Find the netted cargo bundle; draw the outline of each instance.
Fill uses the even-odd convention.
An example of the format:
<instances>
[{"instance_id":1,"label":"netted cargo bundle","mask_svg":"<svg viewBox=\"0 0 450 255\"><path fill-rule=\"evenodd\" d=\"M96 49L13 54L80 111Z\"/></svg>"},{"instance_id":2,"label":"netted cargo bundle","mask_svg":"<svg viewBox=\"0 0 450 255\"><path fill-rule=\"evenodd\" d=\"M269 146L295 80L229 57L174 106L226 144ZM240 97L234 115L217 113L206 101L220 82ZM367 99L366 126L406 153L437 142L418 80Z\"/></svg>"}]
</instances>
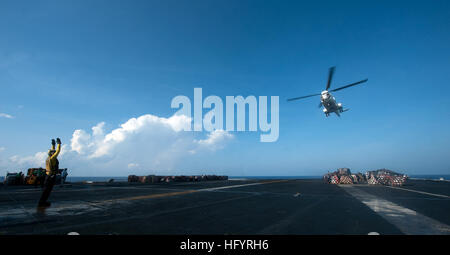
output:
<instances>
[{"instance_id":1,"label":"netted cargo bundle","mask_svg":"<svg viewBox=\"0 0 450 255\"><path fill-rule=\"evenodd\" d=\"M367 183L371 185L375 185L379 184L377 180L374 176L370 176L367 182L369 182Z\"/></svg>"},{"instance_id":2,"label":"netted cargo bundle","mask_svg":"<svg viewBox=\"0 0 450 255\"><path fill-rule=\"evenodd\" d=\"M393 170L383 169L378 169L380 170L368 171L366 172L366 176L369 176L370 179L368 179L368 184L377 184L393 186L399 186L404 185L408 177L406 175L392 171Z\"/></svg>"},{"instance_id":3,"label":"netted cargo bundle","mask_svg":"<svg viewBox=\"0 0 450 255\"><path fill-rule=\"evenodd\" d=\"M351 172L349 168L339 168L337 171L338 175L351 175Z\"/></svg>"},{"instance_id":4,"label":"netted cargo bundle","mask_svg":"<svg viewBox=\"0 0 450 255\"><path fill-rule=\"evenodd\" d=\"M344 176L341 176L339 181L341 185L342 184L353 184L353 182L351 176L347 175L342 175Z\"/></svg>"},{"instance_id":5,"label":"netted cargo bundle","mask_svg":"<svg viewBox=\"0 0 450 255\"><path fill-rule=\"evenodd\" d=\"M405 182L407 178L405 177L407 176L396 176L391 178L391 185L394 186L402 186Z\"/></svg>"},{"instance_id":6,"label":"netted cargo bundle","mask_svg":"<svg viewBox=\"0 0 450 255\"><path fill-rule=\"evenodd\" d=\"M383 174L376 176L378 177L377 180L379 184L384 185L391 185L391 176Z\"/></svg>"},{"instance_id":7,"label":"netted cargo bundle","mask_svg":"<svg viewBox=\"0 0 450 255\"><path fill-rule=\"evenodd\" d=\"M358 182L359 184L358 176L356 174L352 174L351 176L353 183L357 184Z\"/></svg>"},{"instance_id":8,"label":"netted cargo bundle","mask_svg":"<svg viewBox=\"0 0 450 255\"><path fill-rule=\"evenodd\" d=\"M333 175L332 177L331 175L330 182L332 184L339 184L340 182L339 181L339 177L335 175Z\"/></svg>"},{"instance_id":9,"label":"netted cargo bundle","mask_svg":"<svg viewBox=\"0 0 450 255\"><path fill-rule=\"evenodd\" d=\"M366 183L367 181L366 177L361 173L357 173L356 175L358 180L358 183Z\"/></svg>"},{"instance_id":10,"label":"netted cargo bundle","mask_svg":"<svg viewBox=\"0 0 450 255\"><path fill-rule=\"evenodd\" d=\"M349 168L340 168L333 172L327 172L329 173L323 175L323 178L324 182L332 184L355 184L366 183L366 179L362 173L358 173L352 174Z\"/></svg>"}]
</instances>

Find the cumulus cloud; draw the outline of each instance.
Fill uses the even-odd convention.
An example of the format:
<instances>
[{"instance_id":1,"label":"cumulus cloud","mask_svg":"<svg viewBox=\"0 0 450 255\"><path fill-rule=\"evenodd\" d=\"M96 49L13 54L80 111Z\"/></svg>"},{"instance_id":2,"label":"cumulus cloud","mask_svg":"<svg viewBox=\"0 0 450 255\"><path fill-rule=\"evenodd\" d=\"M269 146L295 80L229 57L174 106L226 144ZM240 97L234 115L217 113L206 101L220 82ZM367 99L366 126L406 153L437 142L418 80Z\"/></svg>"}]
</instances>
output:
<instances>
[{"instance_id":1,"label":"cumulus cloud","mask_svg":"<svg viewBox=\"0 0 450 255\"><path fill-rule=\"evenodd\" d=\"M185 126L191 124L191 119L183 115L177 115L167 118L147 114L136 118L132 118L122 124L117 128L109 131L105 130L105 122L100 122L88 131L79 128L73 132L72 137L63 147L60 155L61 167L66 167L72 170L73 175L79 176L84 175L108 175L147 174L151 173L160 174L169 174L181 166L192 154L201 155L211 153L223 147L234 136L223 130L216 130L205 135L204 139L199 139L195 137L203 134L183 131ZM32 156L24 157L15 156L10 158L10 162L20 165L28 165L28 167L41 166L45 163L47 152L39 152Z\"/></svg>"},{"instance_id":2,"label":"cumulus cloud","mask_svg":"<svg viewBox=\"0 0 450 255\"><path fill-rule=\"evenodd\" d=\"M93 127L90 133L83 130L75 130L72 136L71 143L71 151L76 154L76 159L81 157L85 161L95 164L97 169L108 168L106 169L116 168L147 171L151 170L160 171L173 170L179 165L183 158L193 153L205 153L223 148L224 144L233 136L227 132L222 130L216 130L211 133L203 140L195 139L193 133L183 131L184 127L191 124L191 119L183 115L175 115L169 118L158 117L158 116L147 114L136 118L132 118L122 124L117 128L109 132L104 129L105 123L102 122Z\"/></svg>"},{"instance_id":3,"label":"cumulus cloud","mask_svg":"<svg viewBox=\"0 0 450 255\"><path fill-rule=\"evenodd\" d=\"M199 145L204 146L212 150L222 149L226 140L233 138L233 135L223 130L215 130L213 131L207 135L207 139L201 140L196 140L196 141Z\"/></svg>"},{"instance_id":4,"label":"cumulus cloud","mask_svg":"<svg viewBox=\"0 0 450 255\"><path fill-rule=\"evenodd\" d=\"M29 165L31 167L45 167L45 161L47 157L47 153L45 152L37 152L37 153L31 156L21 157L22 156L15 155L9 158L9 159L12 164L12 165L17 167Z\"/></svg>"},{"instance_id":5,"label":"cumulus cloud","mask_svg":"<svg viewBox=\"0 0 450 255\"><path fill-rule=\"evenodd\" d=\"M5 113L0 113L0 117L11 119L14 118L13 116Z\"/></svg>"},{"instance_id":6,"label":"cumulus cloud","mask_svg":"<svg viewBox=\"0 0 450 255\"><path fill-rule=\"evenodd\" d=\"M191 119L183 115L175 116L168 118L163 118L148 114L135 118L130 118L126 123L121 124L119 128L113 130L109 133L105 134L104 129L104 121L98 124L92 128L92 135L83 130L75 130L72 137L71 144L71 148L79 154L87 154L89 158L99 158L116 154L124 147L130 148L132 142L135 146L134 151L153 148L157 144L164 148L163 143L179 143L182 137L179 137L185 123L190 123ZM178 137L180 139L173 139Z\"/></svg>"}]
</instances>

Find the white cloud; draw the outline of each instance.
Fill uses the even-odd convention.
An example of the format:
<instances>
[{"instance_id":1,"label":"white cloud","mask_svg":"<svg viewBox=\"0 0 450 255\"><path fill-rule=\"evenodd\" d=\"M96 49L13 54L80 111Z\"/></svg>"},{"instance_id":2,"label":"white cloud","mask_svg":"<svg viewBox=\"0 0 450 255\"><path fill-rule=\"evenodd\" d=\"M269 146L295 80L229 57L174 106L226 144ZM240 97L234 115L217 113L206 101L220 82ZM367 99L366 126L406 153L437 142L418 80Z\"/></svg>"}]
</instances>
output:
<instances>
[{"instance_id":1,"label":"white cloud","mask_svg":"<svg viewBox=\"0 0 450 255\"><path fill-rule=\"evenodd\" d=\"M128 169L135 169L139 168L139 164L135 163L129 163L128 165Z\"/></svg>"},{"instance_id":2,"label":"white cloud","mask_svg":"<svg viewBox=\"0 0 450 255\"><path fill-rule=\"evenodd\" d=\"M144 145L143 148L147 149L157 142L161 142L162 139L172 139L178 136L184 125L192 121L187 117L182 115L178 116L173 116L169 118L163 118L148 114L136 118L132 118L120 125L120 127L111 131L110 133L104 134L104 121L98 124L92 128L92 135L87 133L83 130L76 130L73 135L71 142L72 149L80 154L89 154L88 158L100 158L106 156L112 155L116 149L119 151L121 146L132 146L129 142L136 143L135 145ZM148 139L143 142L142 138ZM172 142L178 142L177 140Z\"/></svg>"},{"instance_id":3,"label":"white cloud","mask_svg":"<svg viewBox=\"0 0 450 255\"><path fill-rule=\"evenodd\" d=\"M96 146L103 138L104 134L104 130L103 129L105 124L106 123L102 122L91 128L93 129L92 130L92 135L83 130L75 130L72 136L71 143L71 149L76 152L80 154L84 154Z\"/></svg>"},{"instance_id":4,"label":"white cloud","mask_svg":"<svg viewBox=\"0 0 450 255\"><path fill-rule=\"evenodd\" d=\"M215 130L208 134L208 135L207 139L201 140L196 140L196 141L199 145L204 146L212 150L215 150L223 148L224 142L229 139L233 139L233 135L223 130Z\"/></svg>"},{"instance_id":5,"label":"white cloud","mask_svg":"<svg viewBox=\"0 0 450 255\"><path fill-rule=\"evenodd\" d=\"M0 117L2 117L10 119L15 118L13 116L5 113L0 113Z\"/></svg>"},{"instance_id":6,"label":"white cloud","mask_svg":"<svg viewBox=\"0 0 450 255\"><path fill-rule=\"evenodd\" d=\"M105 122L102 122L98 124L92 128L94 138L95 137L99 137L103 135L104 133L103 129L105 124Z\"/></svg>"},{"instance_id":7,"label":"white cloud","mask_svg":"<svg viewBox=\"0 0 450 255\"><path fill-rule=\"evenodd\" d=\"M69 143L63 145L60 157L60 166L71 170L73 176L92 175L103 176L107 175L112 176L134 174L145 174L154 173L158 174L171 173L184 165L193 154L200 155L211 153L224 147L224 144L234 136L223 130L216 130L206 135L205 139L196 139L194 132L183 131L184 126L191 123L191 119L182 115L176 115L166 118L148 114L136 118L132 118L109 132L105 130L105 123L101 122L93 127L90 132L80 129L75 130ZM38 167L44 165L47 154L46 152L39 152L32 156L26 157L13 156L9 161L14 164L29 167Z\"/></svg>"},{"instance_id":8,"label":"white cloud","mask_svg":"<svg viewBox=\"0 0 450 255\"><path fill-rule=\"evenodd\" d=\"M91 136L83 130L75 130L72 137L71 142L71 148L72 150L77 152L80 154L84 154L84 151L87 146L89 146L89 144L88 144L91 138Z\"/></svg>"},{"instance_id":9,"label":"white cloud","mask_svg":"<svg viewBox=\"0 0 450 255\"><path fill-rule=\"evenodd\" d=\"M5 151L6 148L4 147L0 147L0 152Z\"/></svg>"},{"instance_id":10,"label":"white cloud","mask_svg":"<svg viewBox=\"0 0 450 255\"><path fill-rule=\"evenodd\" d=\"M38 152L32 156L22 157L15 155L9 158L9 160L15 168L20 168L25 166L34 167L45 167L45 161L47 157L47 152Z\"/></svg>"}]
</instances>

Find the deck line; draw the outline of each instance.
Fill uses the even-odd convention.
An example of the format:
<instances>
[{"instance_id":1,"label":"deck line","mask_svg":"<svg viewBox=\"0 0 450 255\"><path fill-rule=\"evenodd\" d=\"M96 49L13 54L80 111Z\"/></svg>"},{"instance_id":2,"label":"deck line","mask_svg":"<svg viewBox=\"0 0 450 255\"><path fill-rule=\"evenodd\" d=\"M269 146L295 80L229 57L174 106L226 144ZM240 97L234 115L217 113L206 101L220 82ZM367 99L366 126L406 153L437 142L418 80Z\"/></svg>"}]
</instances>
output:
<instances>
[{"instance_id":1,"label":"deck line","mask_svg":"<svg viewBox=\"0 0 450 255\"><path fill-rule=\"evenodd\" d=\"M409 189L397 187L389 186L385 186L393 189L403 190L406 191L413 192L417 193L422 194L433 196L445 198L450 198L450 196L439 194L432 193L421 191Z\"/></svg>"},{"instance_id":2,"label":"deck line","mask_svg":"<svg viewBox=\"0 0 450 255\"><path fill-rule=\"evenodd\" d=\"M450 235L450 227L445 224L428 217L417 212L376 196L368 193L352 185L338 185L344 190L367 206L386 220L398 228L402 232L405 234L414 235Z\"/></svg>"}]
</instances>

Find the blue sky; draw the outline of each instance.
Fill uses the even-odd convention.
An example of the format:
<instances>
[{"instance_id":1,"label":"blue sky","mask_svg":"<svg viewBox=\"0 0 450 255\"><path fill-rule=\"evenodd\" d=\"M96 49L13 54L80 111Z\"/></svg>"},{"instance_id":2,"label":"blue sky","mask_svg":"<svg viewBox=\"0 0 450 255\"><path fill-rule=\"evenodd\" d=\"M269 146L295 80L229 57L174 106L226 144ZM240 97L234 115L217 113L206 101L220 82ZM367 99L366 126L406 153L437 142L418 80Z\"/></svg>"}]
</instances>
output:
<instances>
[{"instance_id":1,"label":"blue sky","mask_svg":"<svg viewBox=\"0 0 450 255\"><path fill-rule=\"evenodd\" d=\"M360 171L384 167L412 174L450 174L449 94L450 66L450 3L445 1L201 1L0 1L0 113L10 114L13 118L0 117L0 157L5 162L14 155L24 157L48 149L49 138L59 137L68 145L76 129L89 130L98 123L105 122L106 133L132 118L147 114L169 118L175 111L170 106L171 99L179 94L193 97L193 87L202 87L204 95L231 96L280 96L280 137L276 143L259 143L259 133L233 133L235 137L219 150L184 158L175 167L181 172L196 169L213 169L218 173L233 175L320 175L328 170L345 167ZM319 97L288 103L286 98L319 92L325 88L328 67L337 65L332 88L369 77L364 85L334 93L335 98L351 109L340 118L333 116L326 118L318 107ZM109 175L87 170L70 164L74 175ZM113 175L127 174L132 170L114 170ZM15 167L6 164L0 173ZM142 154L153 152L139 146ZM199 139L207 134L191 134Z\"/></svg>"}]
</instances>

